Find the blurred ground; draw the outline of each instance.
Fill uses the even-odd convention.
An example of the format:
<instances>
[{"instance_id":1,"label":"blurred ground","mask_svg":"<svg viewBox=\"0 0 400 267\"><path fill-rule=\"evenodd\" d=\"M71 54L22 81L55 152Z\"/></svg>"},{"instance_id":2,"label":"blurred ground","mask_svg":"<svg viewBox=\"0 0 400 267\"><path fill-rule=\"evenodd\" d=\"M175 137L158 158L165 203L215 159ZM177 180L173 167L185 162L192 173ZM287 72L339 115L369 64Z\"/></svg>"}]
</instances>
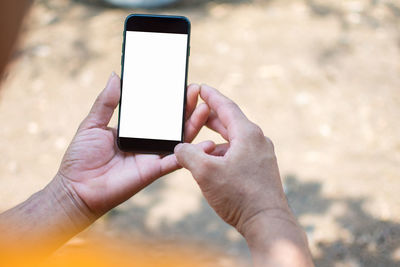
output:
<instances>
[{"instance_id":1,"label":"blurred ground","mask_svg":"<svg viewBox=\"0 0 400 267\"><path fill-rule=\"evenodd\" d=\"M249 117L261 126L266 134L275 142L282 175L291 205L307 232L317 266L395 266L400 264L400 4L397 0L368 0L340 1L327 0L237 1L216 1L186 0L176 6L150 12L187 15L192 22L192 33L189 81L212 84L237 102ZM78 125L103 87L111 71L119 72L123 21L127 13L148 11L110 8L95 1L42 1L35 3L24 30L22 43L0 92L0 152L0 211L10 208L44 186L55 174L62 156ZM198 260L209 266L249 265L249 254L243 239L219 219L207 205L188 172L181 170L160 180L105 216L89 230L71 241L70 245L82 243L91 231L100 230L114 238L121 238L155 249L155 255L161 255L176 244L191 247L198 251ZM205 129L196 141L217 137Z\"/></svg>"}]
</instances>

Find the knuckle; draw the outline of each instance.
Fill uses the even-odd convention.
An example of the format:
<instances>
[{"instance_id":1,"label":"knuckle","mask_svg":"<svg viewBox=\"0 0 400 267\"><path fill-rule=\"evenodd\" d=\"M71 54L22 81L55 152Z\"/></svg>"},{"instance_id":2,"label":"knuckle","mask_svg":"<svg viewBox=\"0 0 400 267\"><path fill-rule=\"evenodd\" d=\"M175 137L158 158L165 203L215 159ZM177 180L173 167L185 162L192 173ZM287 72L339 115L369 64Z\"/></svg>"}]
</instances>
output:
<instances>
[{"instance_id":1,"label":"knuckle","mask_svg":"<svg viewBox=\"0 0 400 267\"><path fill-rule=\"evenodd\" d=\"M90 117L86 117L83 121L81 121L80 125L79 123L78 130L76 131L80 132L86 129L89 129L93 127L93 125L91 121Z\"/></svg>"},{"instance_id":2,"label":"knuckle","mask_svg":"<svg viewBox=\"0 0 400 267\"><path fill-rule=\"evenodd\" d=\"M275 151L275 147L274 144L270 138L265 136L265 140L267 145L267 149L272 151L273 152Z\"/></svg>"},{"instance_id":3,"label":"knuckle","mask_svg":"<svg viewBox=\"0 0 400 267\"><path fill-rule=\"evenodd\" d=\"M253 129L253 131L252 129L254 135L257 137L264 137L264 135L263 131L260 126L254 124Z\"/></svg>"},{"instance_id":4,"label":"knuckle","mask_svg":"<svg viewBox=\"0 0 400 267\"><path fill-rule=\"evenodd\" d=\"M267 152L266 154L268 158L274 161L278 160L276 159L275 148L273 143L271 139L267 137L265 137L266 151Z\"/></svg>"},{"instance_id":5,"label":"knuckle","mask_svg":"<svg viewBox=\"0 0 400 267\"><path fill-rule=\"evenodd\" d=\"M101 104L103 96L103 92L102 92L98 95L97 96L94 102L93 107L95 107L99 105L100 104Z\"/></svg>"},{"instance_id":6,"label":"knuckle","mask_svg":"<svg viewBox=\"0 0 400 267\"><path fill-rule=\"evenodd\" d=\"M219 114L224 111L228 113L233 113L234 111L235 110L239 108L237 104L231 100L229 99L225 99L220 106L219 106L216 111L218 115Z\"/></svg>"},{"instance_id":7,"label":"knuckle","mask_svg":"<svg viewBox=\"0 0 400 267\"><path fill-rule=\"evenodd\" d=\"M229 99L227 99L226 102L226 107L231 110L235 110L240 108L239 107L236 103Z\"/></svg>"},{"instance_id":8,"label":"knuckle","mask_svg":"<svg viewBox=\"0 0 400 267\"><path fill-rule=\"evenodd\" d=\"M251 122L250 123L245 132L245 134L247 138L251 138L256 140L260 140L264 139L264 135L262 129L257 125Z\"/></svg>"}]
</instances>

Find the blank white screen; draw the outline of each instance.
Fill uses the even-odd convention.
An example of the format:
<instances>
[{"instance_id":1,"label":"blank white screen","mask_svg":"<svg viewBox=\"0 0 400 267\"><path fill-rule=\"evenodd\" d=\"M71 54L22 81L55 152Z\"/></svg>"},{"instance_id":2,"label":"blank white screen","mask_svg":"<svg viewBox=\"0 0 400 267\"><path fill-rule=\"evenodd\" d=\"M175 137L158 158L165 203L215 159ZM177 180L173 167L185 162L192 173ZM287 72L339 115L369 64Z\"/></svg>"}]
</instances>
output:
<instances>
[{"instance_id":1,"label":"blank white screen","mask_svg":"<svg viewBox=\"0 0 400 267\"><path fill-rule=\"evenodd\" d=\"M186 63L187 43L188 34L156 33L152 32L126 31L124 67L119 136L123 137L181 141Z\"/></svg>"}]
</instances>

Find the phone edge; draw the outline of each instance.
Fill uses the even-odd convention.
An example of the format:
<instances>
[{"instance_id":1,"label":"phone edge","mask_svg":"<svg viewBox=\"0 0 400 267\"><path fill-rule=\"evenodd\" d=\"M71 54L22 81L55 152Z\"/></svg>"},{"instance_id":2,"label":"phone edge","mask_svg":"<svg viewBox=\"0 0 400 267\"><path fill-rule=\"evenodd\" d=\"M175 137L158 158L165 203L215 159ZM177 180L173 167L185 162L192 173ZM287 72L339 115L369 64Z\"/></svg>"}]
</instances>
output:
<instances>
[{"instance_id":1,"label":"phone edge","mask_svg":"<svg viewBox=\"0 0 400 267\"><path fill-rule=\"evenodd\" d=\"M178 18L183 20L187 23L188 27L188 33L186 52L186 67L185 71L184 94L184 99L182 121L181 139L178 143L184 142L185 130L184 132L186 111L187 97L187 84L189 64L190 48L191 27L191 23L189 19L185 16L179 15L170 15L148 14L136 14L134 13L127 16L124 21L123 38L122 48L121 55L121 65L120 88L120 95L118 111L118 120L116 142L117 146L120 151L129 152L143 153L150 154L156 153L160 154L160 153L164 154L169 152L173 154L173 151L165 150L150 151L136 150L124 150L121 145L119 133L120 125L121 104L122 96L123 79L124 71L125 50L126 38L126 33L127 23L130 18L135 17L155 17L174 18Z\"/></svg>"}]
</instances>

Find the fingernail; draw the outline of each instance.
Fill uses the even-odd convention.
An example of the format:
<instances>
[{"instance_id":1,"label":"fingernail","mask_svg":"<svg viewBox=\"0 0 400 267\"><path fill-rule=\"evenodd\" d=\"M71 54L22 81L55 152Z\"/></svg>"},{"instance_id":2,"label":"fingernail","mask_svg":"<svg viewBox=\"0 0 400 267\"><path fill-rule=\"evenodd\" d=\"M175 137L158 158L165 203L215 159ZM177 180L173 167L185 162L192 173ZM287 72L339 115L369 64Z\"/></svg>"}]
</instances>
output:
<instances>
[{"instance_id":1,"label":"fingernail","mask_svg":"<svg viewBox=\"0 0 400 267\"><path fill-rule=\"evenodd\" d=\"M113 77L116 75L114 71L110 74L108 81L106 85L106 88L108 88Z\"/></svg>"},{"instance_id":2,"label":"fingernail","mask_svg":"<svg viewBox=\"0 0 400 267\"><path fill-rule=\"evenodd\" d=\"M115 75L116 77L116 74L113 70L109 77L109 82Z\"/></svg>"}]
</instances>

